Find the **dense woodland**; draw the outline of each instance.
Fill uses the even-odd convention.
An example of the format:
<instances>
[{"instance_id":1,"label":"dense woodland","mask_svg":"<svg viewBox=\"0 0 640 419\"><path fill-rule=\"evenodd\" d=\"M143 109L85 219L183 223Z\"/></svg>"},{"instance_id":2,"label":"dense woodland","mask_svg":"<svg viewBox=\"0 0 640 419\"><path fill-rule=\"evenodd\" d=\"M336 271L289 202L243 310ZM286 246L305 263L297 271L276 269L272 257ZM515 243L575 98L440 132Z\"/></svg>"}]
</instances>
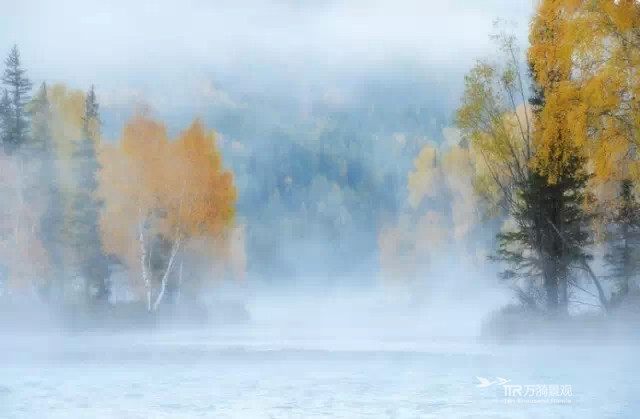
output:
<instances>
[{"instance_id":1,"label":"dense woodland","mask_svg":"<svg viewBox=\"0 0 640 419\"><path fill-rule=\"evenodd\" d=\"M19 51L14 46L6 61L2 113L4 152L2 158L3 213L2 256L3 265L2 296L10 300L14 296L38 296L42 301L53 304L103 305L119 297L113 293L117 290L124 301L139 297L149 311L155 311L165 299L175 299L179 295L197 294L200 286L193 271L199 260L222 260L218 265L241 274L243 260L229 254L238 239L234 224L236 193L231 173L225 170L212 133L196 120L175 138L169 138L166 127L149 117L142 108L127 124L118 143L107 143L101 138L99 105L93 87L87 92L71 91L61 84L49 88L44 82L31 98L31 83L21 65ZM115 271L126 269L125 284L116 283Z\"/></svg>"},{"instance_id":2,"label":"dense woodland","mask_svg":"<svg viewBox=\"0 0 640 419\"><path fill-rule=\"evenodd\" d=\"M359 107L313 106L303 111L286 109L274 117L274 106L232 106L214 118L206 115L182 125L175 136L149 106L135 106L118 128L116 138L105 138L98 89L76 90L61 84L33 86L16 46L8 54L2 79L0 181L3 214L0 219L0 300L14 304L36 300L53 307L80 306L90 309L134 301L150 313L180 301L197 301L217 281L262 277L271 280L300 277L321 271L330 282L355 274L380 277L390 282L437 284L439 264L452 260L472 266L479 276L495 271L522 308L556 317L586 308L606 313L638 303L640 264L640 204L638 200L640 119L640 4L634 0L587 2L574 0L542 0L531 21L528 48L522 52L516 37L498 28L492 37L497 46L497 56L478 60L465 77L462 98L450 124L444 111L436 111L428 91L390 97L390 91L370 89ZM260 131L263 120L279 120L268 131Z\"/></svg>"}]
</instances>

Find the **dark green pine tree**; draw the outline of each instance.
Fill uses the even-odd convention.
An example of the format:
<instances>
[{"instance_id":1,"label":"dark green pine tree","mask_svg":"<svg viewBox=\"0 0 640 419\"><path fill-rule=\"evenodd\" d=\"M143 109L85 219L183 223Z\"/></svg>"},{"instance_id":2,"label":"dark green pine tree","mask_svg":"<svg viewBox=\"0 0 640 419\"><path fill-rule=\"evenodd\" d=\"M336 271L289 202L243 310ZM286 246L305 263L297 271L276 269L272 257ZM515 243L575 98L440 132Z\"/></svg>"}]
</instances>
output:
<instances>
[{"instance_id":1,"label":"dark green pine tree","mask_svg":"<svg viewBox=\"0 0 640 419\"><path fill-rule=\"evenodd\" d=\"M583 169L584 163L581 159L576 157L571 162L566 172L552 184L546 176L535 171L531 172L525 184L519 186L518 202L512 216L517 226L514 230L498 234L499 247L495 258L508 264L509 268L503 272L503 277L508 279L518 277L530 280L540 279L544 288L546 308L551 313L559 311L566 312L568 301L568 287L572 270L591 257L584 251L589 244L590 236L588 232L589 216L583 208L586 197L585 189L589 177Z\"/></svg>"},{"instance_id":2,"label":"dark green pine tree","mask_svg":"<svg viewBox=\"0 0 640 419\"><path fill-rule=\"evenodd\" d=\"M56 165L57 157L57 150L54 144L51 131L52 115L46 82L42 84L31 105L32 132L25 151L36 165L34 188L31 199L39 200L44 210L40 220L40 238L48 254L51 268L48 273L48 277L42 290L43 298L47 301L54 297L52 291L60 298L64 284L64 272L63 255L61 251L63 244L64 213L61 200L60 187Z\"/></svg>"},{"instance_id":3,"label":"dark green pine tree","mask_svg":"<svg viewBox=\"0 0 640 419\"><path fill-rule=\"evenodd\" d=\"M7 89L3 89L2 96L0 100L0 143L4 145L9 143L13 125L14 118L13 113L13 109L10 97Z\"/></svg>"},{"instance_id":4,"label":"dark green pine tree","mask_svg":"<svg viewBox=\"0 0 640 419\"><path fill-rule=\"evenodd\" d=\"M640 206L633 192L633 184L631 180L627 179L621 182L619 200L611 219L611 228L607 235L607 243L608 251L605 256L605 260L608 267L609 278L615 281L616 288L612 298L612 305L620 303L629 292L631 282L634 276L640 271Z\"/></svg>"},{"instance_id":5,"label":"dark green pine tree","mask_svg":"<svg viewBox=\"0 0 640 419\"><path fill-rule=\"evenodd\" d=\"M100 123L99 114L99 107L93 85L87 94L85 102L85 114L83 120L83 137L75 146L73 153L73 167L75 186L71 226L72 244L78 265L78 270L87 282L87 296L94 301L107 301L110 294L108 279L110 274L108 258L103 252L99 230L98 219L100 208L102 204L95 196L97 185L97 173L100 167L96 155L96 139Z\"/></svg>"},{"instance_id":6,"label":"dark green pine tree","mask_svg":"<svg viewBox=\"0 0 640 419\"><path fill-rule=\"evenodd\" d=\"M14 151L26 142L29 129L28 113L25 109L25 105L30 101L29 93L32 87L31 81L25 75L26 71L22 68L18 48L14 45L5 62L5 70L2 77L2 82L7 90L11 105L11 120L3 142L6 151L10 153Z\"/></svg>"},{"instance_id":7,"label":"dark green pine tree","mask_svg":"<svg viewBox=\"0 0 640 419\"><path fill-rule=\"evenodd\" d=\"M585 169L585 160L579 156L570 156L564 172L553 182L545 175L532 168L523 183L517 186L517 198L511 215L516 223L516 228L498 235L498 249L494 259L507 263L509 267L502 274L505 279L523 278L531 282L541 280L544 290L546 310L551 313L566 312L569 294L568 286L573 268L583 265L590 257L585 251L589 243L590 236L588 232L590 217L584 210L584 202L588 197L585 190L589 177ZM534 84L531 89L532 95L529 102L535 115L545 106L544 90ZM521 293L521 299L530 304L540 304L531 293Z\"/></svg>"}]
</instances>

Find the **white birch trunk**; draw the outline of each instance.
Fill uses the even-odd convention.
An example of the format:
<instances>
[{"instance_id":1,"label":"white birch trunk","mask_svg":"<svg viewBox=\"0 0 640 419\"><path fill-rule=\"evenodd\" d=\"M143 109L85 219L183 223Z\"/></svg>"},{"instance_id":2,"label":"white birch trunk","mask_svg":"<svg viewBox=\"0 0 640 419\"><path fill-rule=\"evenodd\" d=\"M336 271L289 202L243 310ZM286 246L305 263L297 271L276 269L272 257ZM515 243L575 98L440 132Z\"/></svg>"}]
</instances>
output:
<instances>
[{"instance_id":1,"label":"white birch trunk","mask_svg":"<svg viewBox=\"0 0 640 419\"><path fill-rule=\"evenodd\" d=\"M156 311L158 307L164 296L169 275L171 270L177 253L180 246L180 240L176 240L172 248L171 254L165 271L162 278L160 291L153 305L153 311Z\"/></svg>"},{"instance_id":2,"label":"white birch trunk","mask_svg":"<svg viewBox=\"0 0 640 419\"><path fill-rule=\"evenodd\" d=\"M138 238L140 246L141 253L140 254L140 262L143 280L146 292L147 310L151 312L151 297L152 289L148 271L147 268L147 254L144 236L144 221L141 215L141 209L139 209L139 231Z\"/></svg>"}]
</instances>

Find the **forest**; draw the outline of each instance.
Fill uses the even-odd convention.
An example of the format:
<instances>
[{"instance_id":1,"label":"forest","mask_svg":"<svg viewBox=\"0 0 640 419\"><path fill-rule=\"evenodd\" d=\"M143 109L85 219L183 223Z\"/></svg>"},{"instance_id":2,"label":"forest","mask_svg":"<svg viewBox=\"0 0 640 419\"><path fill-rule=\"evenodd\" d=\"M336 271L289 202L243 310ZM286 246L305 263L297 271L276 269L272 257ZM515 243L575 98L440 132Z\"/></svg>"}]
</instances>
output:
<instances>
[{"instance_id":1,"label":"forest","mask_svg":"<svg viewBox=\"0 0 640 419\"><path fill-rule=\"evenodd\" d=\"M640 308L640 154L640 3L635 0L601 1L541 0L532 17L525 51L514 34L498 24L491 38L497 53L477 60L461 81L462 93L451 116L424 84L423 90L400 84L385 90L379 81L366 87L356 105L342 106L340 92L306 108L254 99L223 96L230 105L222 112L169 116L156 112L152 103L141 102L122 111L100 105L100 86L83 90L61 83L33 84L17 44L6 54L0 104L0 308L1 324L33 312L59 313L74 326L91 327L122 320L169 318L185 310L193 317L206 317L207 303L218 284L227 281L296 281L309 275L332 284L355 276L388 284L420 285L419 292L426 293L440 280L440 271L453 260L474 268L471 275L494 277L513 298L512 304L497 311L492 321L500 328L522 321L521 313L555 321L589 312L605 318ZM415 69L402 68L408 78Z\"/></svg>"}]
</instances>

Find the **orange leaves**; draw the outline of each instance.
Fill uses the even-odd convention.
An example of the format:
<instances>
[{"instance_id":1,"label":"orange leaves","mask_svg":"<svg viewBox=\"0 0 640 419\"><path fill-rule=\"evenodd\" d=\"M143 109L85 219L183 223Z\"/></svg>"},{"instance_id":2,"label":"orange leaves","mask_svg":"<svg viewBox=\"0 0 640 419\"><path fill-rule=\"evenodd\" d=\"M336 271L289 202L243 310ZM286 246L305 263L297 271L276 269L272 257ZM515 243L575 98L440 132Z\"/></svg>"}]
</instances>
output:
<instances>
[{"instance_id":1,"label":"orange leaves","mask_svg":"<svg viewBox=\"0 0 640 419\"><path fill-rule=\"evenodd\" d=\"M169 166L174 173L167 181L173 185L170 189L174 192L167 197L169 225L187 236L220 235L233 219L236 194L231 173L223 170L221 156L216 147L213 134L207 134L203 125L197 119L187 130L183 132L175 143L171 144L171 156Z\"/></svg>"},{"instance_id":2,"label":"orange leaves","mask_svg":"<svg viewBox=\"0 0 640 419\"><path fill-rule=\"evenodd\" d=\"M168 141L167 131L165 126L149 118L142 115L137 115L125 127L121 141L121 149L130 156L138 160L142 164L157 160L162 157L163 151L167 151Z\"/></svg>"},{"instance_id":3,"label":"orange leaves","mask_svg":"<svg viewBox=\"0 0 640 419\"><path fill-rule=\"evenodd\" d=\"M125 179L119 179L121 189L119 195L136 207L131 210L135 212L140 212L140 216L145 218L159 206L167 193L167 174L164 167L170 155L168 134L165 126L145 116L137 115L124 129L120 145L122 154L121 171L120 175L125 175Z\"/></svg>"},{"instance_id":4,"label":"orange leaves","mask_svg":"<svg viewBox=\"0 0 640 419\"><path fill-rule=\"evenodd\" d=\"M574 107L576 91L566 82L555 84L547 90L545 105L537 116L533 140L533 144L535 148L535 155L532 163L537 169L549 175L549 179L553 182L563 173L570 161L571 157L582 152L576 135L572 131L576 132L586 125L585 112L571 112L578 109Z\"/></svg>"},{"instance_id":5,"label":"orange leaves","mask_svg":"<svg viewBox=\"0 0 640 419\"><path fill-rule=\"evenodd\" d=\"M221 156L215 145L213 134L207 134L204 126L197 120L174 141L170 140L164 125L144 115L137 115L126 125L119 146L104 145L100 151L101 170L99 176L99 194L105 205L101 214L101 231L106 252L120 256L130 269L144 271L147 248L156 237L162 237L181 249L188 246L190 240L204 239L217 241L233 223L236 194L231 173L223 169Z\"/></svg>"},{"instance_id":6,"label":"orange leaves","mask_svg":"<svg viewBox=\"0 0 640 419\"><path fill-rule=\"evenodd\" d=\"M571 71L571 45L564 42L566 35L566 28L563 17L567 14L566 0L545 0L540 3L530 31L530 39L529 60L533 65L540 85L546 86L552 83L566 78Z\"/></svg>"},{"instance_id":7,"label":"orange leaves","mask_svg":"<svg viewBox=\"0 0 640 419\"><path fill-rule=\"evenodd\" d=\"M640 103L637 99L640 89L640 75L637 70L640 66L640 2L629 0L580 1L576 0L544 0L540 5L531 28L529 58L536 71L536 81L545 89L546 105L539 118L535 141L538 153L536 165L553 176L559 172L568 153L582 152L593 162L596 178L600 182L632 175L634 162L639 157L635 151L640 135Z\"/></svg>"},{"instance_id":8,"label":"orange leaves","mask_svg":"<svg viewBox=\"0 0 640 419\"><path fill-rule=\"evenodd\" d=\"M636 0L618 0L616 1L602 1L601 4L602 10L610 16L610 21L615 27L617 31L622 32L637 29L640 25L640 3Z\"/></svg>"}]
</instances>

